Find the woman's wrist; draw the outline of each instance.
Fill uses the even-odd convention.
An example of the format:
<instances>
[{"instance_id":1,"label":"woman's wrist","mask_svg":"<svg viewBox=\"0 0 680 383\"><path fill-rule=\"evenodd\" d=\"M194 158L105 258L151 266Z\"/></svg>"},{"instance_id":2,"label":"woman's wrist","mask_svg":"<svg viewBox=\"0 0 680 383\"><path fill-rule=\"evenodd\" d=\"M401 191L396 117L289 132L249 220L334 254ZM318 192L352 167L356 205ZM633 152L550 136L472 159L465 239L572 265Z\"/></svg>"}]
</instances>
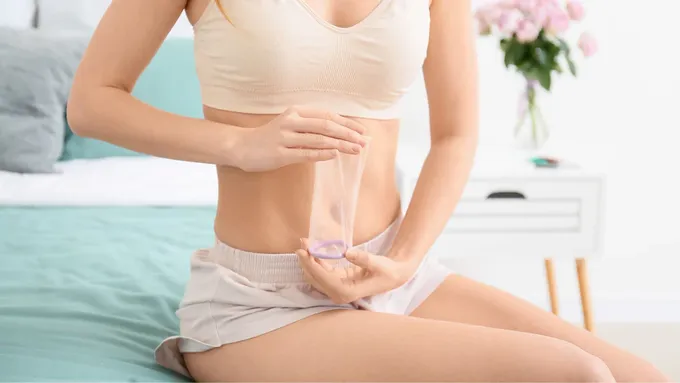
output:
<instances>
[{"instance_id":1,"label":"woman's wrist","mask_svg":"<svg viewBox=\"0 0 680 383\"><path fill-rule=\"evenodd\" d=\"M406 252L402 252L395 249L388 252L387 256L398 264L400 269L401 279L403 279L402 283L406 283L415 273L420 265L421 261L421 257L413 256L413 254L407 254Z\"/></svg>"},{"instance_id":2,"label":"woman's wrist","mask_svg":"<svg viewBox=\"0 0 680 383\"><path fill-rule=\"evenodd\" d=\"M407 263L420 263L420 259L422 258L410 251L402 248L394 247L388 251L387 256L392 259L396 261Z\"/></svg>"},{"instance_id":3,"label":"woman's wrist","mask_svg":"<svg viewBox=\"0 0 680 383\"><path fill-rule=\"evenodd\" d=\"M227 166L242 169L245 156L244 154L246 145L245 144L247 134L250 129L241 128L231 125L224 125L223 133L219 139L221 156L220 156L223 160L216 165Z\"/></svg>"}]
</instances>

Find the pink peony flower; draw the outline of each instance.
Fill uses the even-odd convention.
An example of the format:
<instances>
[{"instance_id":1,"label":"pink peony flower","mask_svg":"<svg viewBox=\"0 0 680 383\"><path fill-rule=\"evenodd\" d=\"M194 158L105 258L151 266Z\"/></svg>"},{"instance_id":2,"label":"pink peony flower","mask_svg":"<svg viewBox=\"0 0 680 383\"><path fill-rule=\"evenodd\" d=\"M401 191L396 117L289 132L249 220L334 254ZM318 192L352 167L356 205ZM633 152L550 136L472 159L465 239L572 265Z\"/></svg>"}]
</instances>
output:
<instances>
[{"instance_id":1,"label":"pink peony flower","mask_svg":"<svg viewBox=\"0 0 680 383\"><path fill-rule=\"evenodd\" d=\"M517 8L520 0L498 0L497 4L499 8L503 8L508 9Z\"/></svg>"},{"instance_id":2,"label":"pink peony flower","mask_svg":"<svg viewBox=\"0 0 680 383\"><path fill-rule=\"evenodd\" d=\"M502 9L494 4L490 4L479 8L475 13L475 19L483 25L487 25L496 24L502 13Z\"/></svg>"},{"instance_id":3,"label":"pink peony flower","mask_svg":"<svg viewBox=\"0 0 680 383\"><path fill-rule=\"evenodd\" d=\"M497 24L503 11L497 4L489 4L479 8L475 13L475 18L479 34L484 35L490 35L492 32L493 26Z\"/></svg>"},{"instance_id":4,"label":"pink peony flower","mask_svg":"<svg viewBox=\"0 0 680 383\"><path fill-rule=\"evenodd\" d=\"M597 53L598 49L598 44L596 39L590 33L584 32L579 39L578 44L579 48L583 53L585 57L590 57Z\"/></svg>"},{"instance_id":5,"label":"pink peony flower","mask_svg":"<svg viewBox=\"0 0 680 383\"><path fill-rule=\"evenodd\" d=\"M556 35L562 34L568 30L570 24L570 20L568 14L559 8L554 8L550 7L549 11L550 13L547 18L547 23L545 26L548 31L549 32Z\"/></svg>"},{"instance_id":6,"label":"pink peony flower","mask_svg":"<svg viewBox=\"0 0 680 383\"><path fill-rule=\"evenodd\" d=\"M580 21L584 19L585 15L585 9L582 3L578 0L569 0L567 4L567 11L571 19L575 21Z\"/></svg>"},{"instance_id":7,"label":"pink peony flower","mask_svg":"<svg viewBox=\"0 0 680 383\"><path fill-rule=\"evenodd\" d=\"M519 11L515 9L511 9L502 13L498 21L498 27L501 32L505 34L510 35L514 34L518 29L523 19L523 14Z\"/></svg>"},{"instance_id":8,"label":"pink peony flower","mask_svg":"<svg viewBox=\"0 0 680 383\"><path fill-rule=\"evenodd\" d=\"M536 9L537 3L538 5L538 0L517 0L517 5L516 3L517 8L523 12L527 13L532 12L535 7Z\"/></svg>"},{"instance_id":9,"label":"pink peony flower","mask_svg":"<svg viewBox=\"0 0 680 383\"><path fill-rule=\"evenodd\" d=\"M560 8L562 5L561 0L539 0L539 4L549 7Z\"/></svg>"},{"instance_id":10,"label":"pink peony flower","mask_svg":"<svg viewBox=\"0 0 680 383\"><path fill-rule=\"evenodd\" d=\"M516 33L516 36L519 41L523 43L528 43L534 41L538 36L540 32L541 28L529 20L525 20L521 22L519 27Z\"/></svg>"},{"instance_id":11,"label":"pink peony flower","mask_svg":"<svg viewBox=\"0 0 680 383\"><path fill-rule=\"evenodd\" d=\"M535 24L541 27L546 27L548 22L550 13L547 6L543 5L539 5L533 9L528 16Z\"/></svg>"}]
</instances>

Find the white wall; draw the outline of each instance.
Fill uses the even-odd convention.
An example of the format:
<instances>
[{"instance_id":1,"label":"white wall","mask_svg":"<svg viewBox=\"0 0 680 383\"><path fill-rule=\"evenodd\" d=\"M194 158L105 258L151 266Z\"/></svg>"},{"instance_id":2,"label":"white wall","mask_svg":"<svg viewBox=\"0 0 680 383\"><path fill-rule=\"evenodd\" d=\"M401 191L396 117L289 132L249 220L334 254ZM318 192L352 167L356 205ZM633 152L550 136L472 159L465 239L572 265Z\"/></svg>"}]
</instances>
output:
<instances>
[{"instance_id":1,"label":"white wall","mask_svg":"<svg viewBox=\"0 0 680 383\"><path fill-rule=\"evenodd\" d=\"M591 262L591 276L597 319L614 321L640 319L680 321L680 279L674 277L680 268L680 161L678 157L680 141L680 97L676 94L680 86L680 56L677 52L677 34L673 30L680 7L678 1L650 0L643 3L630 0L616 1L586 0L589 13L586 25L600 40L601 52L595 57L579 64L581 74L578 79L563 77L546 100L544 110L553 132L553 139L549 144L553 153L603 169L608 176L607 191L605 250L604 259ZM482 144L510 142L521 83L515 75L505 70L495 40L480 39L479 46ZM510 260L457 261L454 266L464 274L503 288L543 305L547 304L542 261L518 263ZM415 142L427 145L426 101L423 85L419 85L409 97L409 111L401 137L404 144ZM572 262L559 262L558 266L561 297L570 318L578 319L578 296Z\"/></svg>"}]
</instances>

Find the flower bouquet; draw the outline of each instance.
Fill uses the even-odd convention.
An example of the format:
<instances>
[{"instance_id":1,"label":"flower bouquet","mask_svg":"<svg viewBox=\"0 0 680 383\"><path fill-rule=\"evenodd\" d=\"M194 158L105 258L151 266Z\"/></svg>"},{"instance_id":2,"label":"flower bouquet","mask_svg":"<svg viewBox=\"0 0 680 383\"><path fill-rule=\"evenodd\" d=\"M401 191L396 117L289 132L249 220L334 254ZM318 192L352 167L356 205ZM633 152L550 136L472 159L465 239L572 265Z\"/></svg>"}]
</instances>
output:
<instances>
[{"instance_id":1,"label":"flower bouquet","mask_svg":"<svg viewBox=\"0 0 680 383\"><path fill-rule=\"evenodd\" d=\"M572 24L584 20L585 12L583 4L577 0L499 0L481 7L474 15L481 35L497 37L504 55L504 63L507 68L512 68L522 75L525 80L525 88L520 100L519 118L515 130L515 137L519 137L522 133L529 135L532 149L537 149L548 139L549 131L537 102L538 91L542 88L546 91L550 91L554 80L553 75L562 73L567 69L572 75L577 76L577 68L572 56L573 49L565 37ZM590 33L585 32L580 35L577 46L585 57L591 56L597 52L597 42Z\"/></svg>"}]
</instances>

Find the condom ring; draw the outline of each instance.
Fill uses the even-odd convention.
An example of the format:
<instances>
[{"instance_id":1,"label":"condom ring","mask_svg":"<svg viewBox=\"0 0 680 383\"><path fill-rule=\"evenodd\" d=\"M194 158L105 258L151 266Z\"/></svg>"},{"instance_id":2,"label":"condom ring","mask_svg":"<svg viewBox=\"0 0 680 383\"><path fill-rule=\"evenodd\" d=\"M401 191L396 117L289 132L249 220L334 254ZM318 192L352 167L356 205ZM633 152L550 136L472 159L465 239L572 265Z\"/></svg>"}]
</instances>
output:
<instances>
[{"instance_id":1,"label":"condom ring","mask_svg":"<svg viewBox=\"0 0 680 383\"><path fill-rule=\"evenodd\" d=\"M319 241L309 248L309 253L313 256L317 258L324 259L340 259L344 258L346 252L349 247L345 241L341 240L326 240L324 241ZM329 251L323 251L324 249Z\"/></svg>"}]
</instances>

